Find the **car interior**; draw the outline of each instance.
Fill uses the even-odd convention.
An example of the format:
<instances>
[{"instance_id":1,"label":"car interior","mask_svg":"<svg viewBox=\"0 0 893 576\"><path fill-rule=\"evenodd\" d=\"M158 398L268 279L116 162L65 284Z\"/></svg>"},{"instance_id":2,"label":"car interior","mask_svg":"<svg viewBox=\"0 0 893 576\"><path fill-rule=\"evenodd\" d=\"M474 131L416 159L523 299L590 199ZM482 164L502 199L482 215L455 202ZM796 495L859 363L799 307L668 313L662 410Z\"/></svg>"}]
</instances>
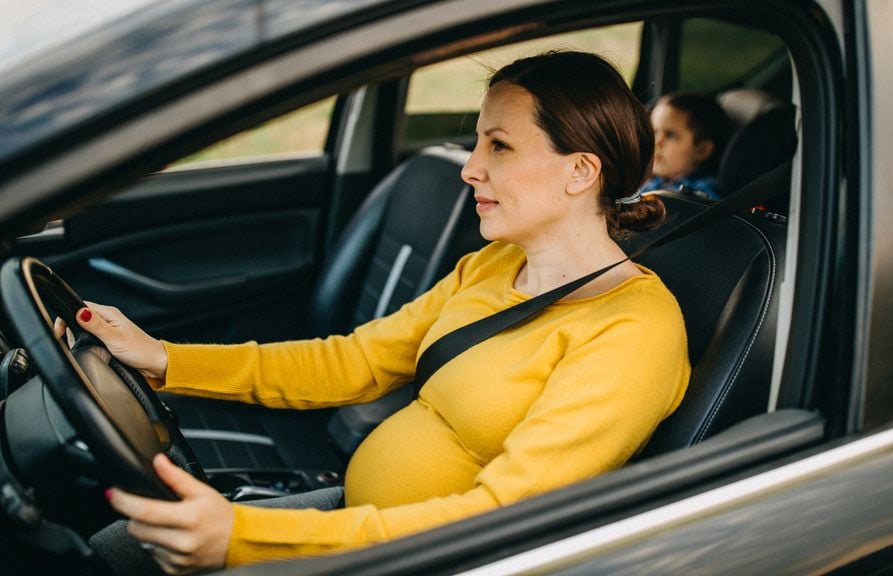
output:
<instances>
[{"instance_id":1,"label":"car interior","mask_svg":"<svg viewBox=\"0 0 893 576\"><path fill-rule=\"evenodd\" d=\"M778 285L783 267L785 228L782 217L761 214L737 215L647 255L641 262L657 272L675 294L686 316L693 375L684 405L660 429L645 450L646 455L689 446L748 417L763 412L768 402ZM462 255L485 244L477 231L477 220L470 192L457 176L469 153L457 147L433 146L418 151L398 165L372 192L336 241L333 258L322 267L307 318L312 336L346 333L363 322L393 311L432 286ZM186 435L207 462L216 462L215 469L229 469L241 482L257 464L300 471L300 462L289 461L289 455L273 454L278 446L288 446L288 430L279 433L272 422L278 417L295 418L226 402L166 395L165 400L177 410ZM722 95L727 108L751 105L750 118L739 112L740 123L721 161L720 180L744 184L791 158L796 140L791 112L760 91L741 89ZM413 399L409 385L376 402L336 409L327 426L328 438L340 455L348 457L375 425ZM664 193L672 226L683 223L704 207L704 203L678 193ZM786 141L778 137L779 114L790 128ZM311 474L311 478L338 478L338 469ZM239 494L284 495L265 486L266 490L243 491ZM776 182L779 189L788 186L789 168ZM712 277L710 284L691 279ZM647 234L635 239L644 243Z\"/></svg>"},{"instance_id":2,"label":"car interior","mask_svg":"<svg viewBox=\"0 0 893 576\"><path fill-rule=\"evenodd\" d=\"M769 63L758 61L762 73L770 64L778 70L760 87L739 82L714 93L736 128L721 157L717 177L728 194L782 163L786 166L765 191L765 202L748 214L737 214L647 255L639 261L657 272L677 296L686 318L693 375L684 405L661 426L640 457L689 446L766 410L769 402L780 285L783 276L786 235L785 209L790 185L790 166L797 144L794 103L768 90L791 79L789 68L779 67L777 50ZM473 111L449 120L459 137L433 144L429 133L422 148L405 152L393 169L375 186L334 241L331 255L320 267L301 326L305 337L347 333L366 320L388 313L431 287L462 255L482 246L471 194L458 175L474 142L466 134L476 119ZM337 408L309 431L305 416L211 400L165 395L165 401L175 408L185 434L222 489L246 482L254 488L239 490L239 499L284 494L283 485L323 486L340 478L346 460L372 427L413 399L413 387L407 386L374 403ZM663 192L669 215L661 235L707 207L710 202L673 192ZM325 437L322 453L295 452L288 439L296 434ZM649 239L653 232L625 240L630 250ZM286 471L287 482L270 470ZM435 123L429 115L419 122Z\"/></svg>"},{"instance_id":3,"label":"car interior","mask_svg":"<svg viewBox=\"0 0 893 576\"><path fill-rule=\"evenodd\" d=\"M421 82L436 76L450 90L471 65L483 79L490 52L482 52L395 73L304 108L327 121L318 151L233 159L187 161L145 176L127 190L69 214L40 233L21 238L15 252L40 257L86 300L117 306L153 335L172 341L259 342L344 334L368 320L391 313L435 284L462 256L483 246L471 191L458 176L474 140L475 108L417 106L414 99ZM714 95L736 127L721 157L717 177L726 196L781 165L765 188L760 202L649 252L638 261L658 273L679 301L686 322L692 371L688 393L679 409L661 425L634 463L694 446L741 426L744 438L821 421L814 413L758 428L748 424L754 417L785 408L779 383L792 300L790 253L796 248L789 226L796 224L802 142L798 80L785 41L753 22L673 14L630 23L571 31L501 48L501 59L546 47L578 47L606 51L619 61L635 92L647 106L673 90L696 90ZM370 404L297 412L161 393L211 484L235 501L247 501L338 484L352 452L375 425L413 399L413 386ZM669 212L663 228L623 239L629 252L710 208L715 203L676 192L660 192ZM31 370L12 371L22 350L6 345L3 374L4 398L26 385ZM291 122L288 115L269 121L296 131L309 116ZM477 79L471 100L479 100L483 85ZM94 518L85 524L93 528L108 518ZM717 61L734 61L720 70Z\"/></svg>"}]
</instances>

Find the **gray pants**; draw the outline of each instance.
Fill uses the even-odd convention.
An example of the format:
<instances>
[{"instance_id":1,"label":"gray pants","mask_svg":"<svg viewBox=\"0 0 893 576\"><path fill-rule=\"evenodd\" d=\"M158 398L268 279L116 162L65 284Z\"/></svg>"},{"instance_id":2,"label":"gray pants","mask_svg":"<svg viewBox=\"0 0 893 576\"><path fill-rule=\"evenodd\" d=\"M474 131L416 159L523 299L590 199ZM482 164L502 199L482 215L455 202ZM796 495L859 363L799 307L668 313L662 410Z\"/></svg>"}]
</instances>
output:
<instances>
[{"instance_id":1,"label":"gray pants","mask_svg":"<svg viewBox=\"0 0 893 576\"><path fill-rule=\"evenodd\" d=\"M96 554L107 562L113 573L119 575L160 575L164 574L148 553L139 547L139 542L126 531L126 521L122 520L112 524L93 535L89 540L89 544ZM270 508L297 509L315 508L321 510L332 510L343 507L343 487L333 487L310 492L262 500L246 502L245 505Z\"/></svg>"}]
</instances>

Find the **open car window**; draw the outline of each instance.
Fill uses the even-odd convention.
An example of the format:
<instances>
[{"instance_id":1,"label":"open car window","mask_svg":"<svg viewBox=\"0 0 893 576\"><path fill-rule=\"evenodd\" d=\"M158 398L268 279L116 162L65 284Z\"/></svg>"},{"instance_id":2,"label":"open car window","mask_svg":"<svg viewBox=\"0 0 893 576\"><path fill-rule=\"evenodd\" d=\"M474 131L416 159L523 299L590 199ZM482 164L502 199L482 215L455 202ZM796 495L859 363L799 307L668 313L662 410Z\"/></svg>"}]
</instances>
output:
<instances>
[{"instance_id":1,"label":"open car window","mask_svg":"<svg viewBox=\"0 0 893 576\"><path fill-rule=\"evenodd\" d=\"M498 68L523 55L533 55L544 51L565 49L594 52L608 59L631 82L637 70L642 29L642 23L638 22L602 28L566 33L476 53L425 67L415 71L410 76L403 123L402 154L418 150L425 146L450 142L469 148L473 143L476 120L489 75Z\"/></svg>"}]
</instances>

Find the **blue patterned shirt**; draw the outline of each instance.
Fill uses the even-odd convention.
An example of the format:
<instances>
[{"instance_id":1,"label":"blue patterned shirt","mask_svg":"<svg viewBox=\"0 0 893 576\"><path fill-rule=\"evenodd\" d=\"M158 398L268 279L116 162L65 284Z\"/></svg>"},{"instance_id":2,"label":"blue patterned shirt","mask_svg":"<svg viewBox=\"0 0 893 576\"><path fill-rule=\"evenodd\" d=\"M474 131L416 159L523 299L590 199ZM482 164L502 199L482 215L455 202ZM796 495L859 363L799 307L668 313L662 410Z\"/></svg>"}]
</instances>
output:
<instances>
[{"instance_id":1,"label":"blue patterned shirt","mask_svg":"<svg viewBox=\"0 0 893 576\"><path fill-rule=\"evenodd\" d=\"M712 200L717 200L722 199L717 190L718 186L718 182L716 178L711 176L703 176L691 175L675 180L670 180L655 176L647 182L640 190L640 192L648 192L658 190L666 190L688 194L700 198Z\"/></svg>"}]
</instances>

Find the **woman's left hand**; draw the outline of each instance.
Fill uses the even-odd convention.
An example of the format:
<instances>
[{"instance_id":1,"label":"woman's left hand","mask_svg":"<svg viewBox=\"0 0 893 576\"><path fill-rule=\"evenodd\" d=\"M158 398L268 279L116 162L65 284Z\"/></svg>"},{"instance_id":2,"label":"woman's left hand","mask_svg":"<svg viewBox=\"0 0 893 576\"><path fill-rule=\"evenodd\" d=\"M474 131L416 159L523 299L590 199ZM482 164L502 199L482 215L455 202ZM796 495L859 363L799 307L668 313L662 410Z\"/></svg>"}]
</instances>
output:
<instances>
[{"instance_id":1,"label":"woman's left hand","mask_svg":"<svg viewBox=\"0 0 893 576\"><path fill-rule=\"evenodd\" d=\"M162 569L169 574L185 574L224 567L233 521L232 505L211 487L199 481L174 464L162 453L153 459L153 465L158 475L182 500L176 503L136 496L115 488L109 489L106 494L111 505L115 510L131 519L128 525L128 532L146 546Z\"/></svg>"}]
</instances>

